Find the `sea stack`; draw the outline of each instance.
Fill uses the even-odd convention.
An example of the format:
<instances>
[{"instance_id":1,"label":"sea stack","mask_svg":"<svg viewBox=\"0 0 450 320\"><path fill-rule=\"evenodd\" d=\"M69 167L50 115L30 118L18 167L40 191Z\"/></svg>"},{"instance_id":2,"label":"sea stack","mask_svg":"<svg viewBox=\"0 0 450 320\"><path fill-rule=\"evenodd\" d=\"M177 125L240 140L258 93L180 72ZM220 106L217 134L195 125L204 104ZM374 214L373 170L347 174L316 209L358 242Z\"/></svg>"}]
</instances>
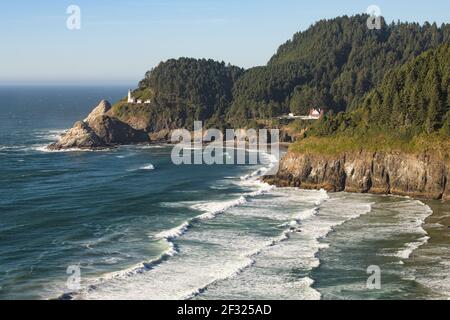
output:
<instances>
[{"instance_id":1,"label":"sea stack","mask_svg":"<svg viewBox=\"0 0 450 320\"><path fill-rule=\"evenodd\" d=\"M72 128L62 135L58 141L48 146L48 149L53 150L82 149L99 149L111 147L118 145L144 143L149 142L149 137L147 133L141 130L134 129L130 126L114 117L110 116L108 112L111 110L112 106L108 101L103 100L93 110L84 121L78 121Z\"/></svg>"}]
</instances>

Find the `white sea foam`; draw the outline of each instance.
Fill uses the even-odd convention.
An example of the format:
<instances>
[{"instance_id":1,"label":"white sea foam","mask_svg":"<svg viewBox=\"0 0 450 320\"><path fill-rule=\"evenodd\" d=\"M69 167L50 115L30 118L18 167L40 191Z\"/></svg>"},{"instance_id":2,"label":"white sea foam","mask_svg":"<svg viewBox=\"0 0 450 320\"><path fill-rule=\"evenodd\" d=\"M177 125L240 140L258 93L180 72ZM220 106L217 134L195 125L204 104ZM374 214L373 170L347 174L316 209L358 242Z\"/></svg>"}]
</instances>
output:
<instances>
[{"instance_id":1,"label":"white sea foam","mask_svg":"<svg viewBox=\"0 0 450 320\"><path fill-rule=\"evenodd\" d=\"M176 228L162 232L155 237L168 239L167 234L171 240L181 236L191 227L194 222L213 219L218 215L223 213L231 208L245 204L249 198L257 197L274 189L275 187L258 180L262 171L261 171L265 167L258 169L251 174L251 179L241 179L245 182L241 184L247 184L247 186L252 186L258 190L242 195L236 199L223 201L211 202L198 203L191 206L191 209L206 212L198 216L188 220ZM269 156L272 161L270 165L273 165L273 162L277 161L276 157Z\"/></svg>"},{"instance_id":2,"label":"white sea foam","mask_svg":"<svg viewBox=\"0 0 450 320\"><path fill-rule=\"evenodd\" d=\"M231 208L238 205L244 204L246 200L244 196L241 196L240 198L233 200L218 202L211 202L199 203L191 204L194 202L168 203L164 203L163 206L170 207L182 207L190 204L191 209L206 212L203 214L199 215L184 222L180 225L174 228L160 232L153 237L160 239L165 239L171 241L183 235L187 231L191 228L192 224L199 221L212 219L216 217L218 214L222 213Z\"/></svg>"},{"instance_id":3,"label":"white sea foam","mask_svg":"<svg viewBox=\"0 0 450 320\"><path fill-rule=\"evenodd\" d=\"M182 223L178 227L160 232L152 237L160 240L169 247L160 258L122 271L103 276L100 283L94 280L95 286L79 294L76 298L97 299L186 299L205 298L228 299L321 299L320 293L313 288L314 281L309 277L311 270L320 266L318 253L329 246L321 241L339 226L371 211L373 203L364 198L349 197L345 194L329 195L324 191L309 191L290 188L278 189L259 181L258 178L265 172L260 168L252 173L241 178L237 183L244 187L248 187L250 191L233 199L219 201L195 203L189 202L162 205L171 206L185 206L202 213ZM425 215L411 216L411 205L417 206L421 203L406 199L412 203L396 209L409 213L404 215L408 221L400 226L422 235L417 240L406 245L395 254L402 259L409 259L413 252L423 245L428 239L422 226ZM240 222L259 221L263 219L271 220L281 229L278 235L259 234L256 230L240 228ZM192 228L192 226L208 219L214 227ZM182 237L177 243L180 247L175 247L174 240ZM235 223L237 228L224 228ZM269 196L260 198L266 192Z\"/></svg>"},{"instance_id":4,"label":"white sea foam","mask_svg":"<svg viewBox=\"0 0 450 320\"><path fill-rule=\"evenodd\" d=\"M320 266L318 252L329 247L321 241L337 227L372 210L372 202L365 198L348 197L344 194L329 195L324 191L310 191L294 189L282 189L272 188L254 179L243 179L240 183L255 190L234 199L209 203L205 202L194 204L185 202L183 205L204 213L182 224L178 227L159 233L156 237L167 241L175 249L164 263L153 264L154 268L138 269L144 271L123 274L82 293L78 298L97 299L194 299L198 298L235 299L321 299L320 293L313 288L314 281L308 276L312 269ZM258 219L269 219L279 223L280 233L275 236L240 227L249 221L261 221ZM213 227L192 228L189 232L191 226L203 220L211 220ZM179 247L176 251L173 240L181 237ZM264 193L269 193L268 197L258 197Z\"/></svg>"},{"instance_id":5,"label":"white sea foam","mask_svg":"<svg viewBox=\"0 0 450 320\"><path fill-rule=\"evenodd\" d=\"M368 263L364 252L370 253L369 259L372 264L379 265L384 274L391 274L396 276L384 281L380 293L383 297L394 294L399 299L410 299L412 292L413 281L422 283L426 287L433 287L432 282L437 279L442 279L442 270L444 270L439 261L445 251L440 248L436 249L436 240L426 245L429 238L423 226L425 220L431 213L431 209L419 201L403 197L383 197L367 195L347 195L352 198L373 199L377 202L373 206L372 214L339 229L330 242L333 248L324 256L328 262L327 267L318 272L318 276L324 274L326 278L330 271L341 270L360 272L364 273ZM343 277L342 281L324 280L319 288L325 297L338 299L366 297L367 291L364 281L356 282L351 278ZM353 250L343 259L341 255L349 249ZM428 297L432 299L437 297L427 293ZM446 292L440 289L435 292Z\"/></svg>"},{"instance_id":6,"label":"white sea foam","mask_svg":"<svg viewBox=\"0 0 450 320\"><path fill-rule=\"evenodd\" d=\"M226 190L230 187L222 185L221 185L213 185L215 186L211 186L210 189L215 190Z\"/></svg>"},{"instance_id":7,"label":"white sea foam","mask_svg":"<svg viewBox=\"0 0 450 320\"><path fill-rule=\"evenodd\" d=\"M249 198L259 196L272 189L272 187L264 183L260 183L261 187L259 190L249 193L232 200L212 202L204 202L192 204L190 208L204 213L188 220L184 222L179 226L169 230L164 231L154 236L163 239L173 240L183 235L187 231L189 230L193 223L208 220L214 219L217 215L221 214L234 207L246 204ZM170 204L169 206L175 207L184 206L191 202L185 203ZM166 207L169 204L165 204Z\"/></svg>"},{"instance_id":8,"label":"white sea foam","mask_svg":"<svg viewBox=\"0 0 450 320\"><path fill-rule=\"evenodd\" d=\"M181 225L172 229L168 230L166 230L155 235L155 238L164 239L169 240L169 241L179 237L185 233L189 228L191 225L191 221L186 221L188 222L185 222Z\"/></svg>"},{"instance_id":9,"label":"white sea foam","mask_svg":"<svg viewBox=\"0 0 450 320\"><path fill-rule=\"evenodd\" d=\"M140 168L140 170L155 170L155 168L153 164L149 164L147 165L146 165Z\"/></svg>"},{"instance_id":10,"label":"white sea foam","mask_svg":"<svg viewBox=\"0 0 450 320\"><path fill-rule=\"evenodd\" d=\"M102 149L91 149L71 148L59 150L52 150L48 148L48 145L33 145L35 146L27 147L23 148L22 151L36 151L46 153L77 153L104 152L108 152L112 150L108 148Z\"/></svg>"},{"instance_id":11,"label":"white sea foam","mask_svg":"<svg viewBox=\"0 0 450 320\"><path fill-rule=\"evenodd\" d=\"M274 155L263 152L259 153L263 163L266 165L262 167L247 175L241 177L241 180L244 181L252 180L256 180L265 175L272 170L279 161L279 159Z\"/></svg>"},{"instance_id":12,"label":"white sea foam","mask_svg":"<svg viewBox=\"0 0 450 320\"><path fill-rule=\"evenodd\" d=\"M119 155L115 157L119 159L124 159L132 157L136 155L136 153L131 152L129 153L128 153L124 155Z\"/></svg>"},{"instance_id":13,"label":"white sea foam","mask_svg":"<svg viewBox=\"0 0 450 320\"><path fill-rule=\"evenodd\" d=\"M308 277L293 278L289 276L293 270L302 270L306 274L321 264L317 256L319 250L327 248L326 244L321 243L321 239L327 236L337 226L371 211L371 203L350 201L341 196L337 199L324 199L324 192L284 189L277 189L270 194L283 198L287 205L283 206L277 199L264 198L259 201L258 205L250 214L254 216L262 216L274 210L278 210L277 219L281 218L283 212L289 212L290 208L301 207L301 200L305 199L304 208L297 214L293 214L282 226L286 228L280 236L273 239L254 252L254 267L243 270L234 277L223 280L208 287L208 290L200 297L208 299L229 299L238 298L245 299L249 298L260 299L320 299L320 293L312 288L313 280ZM275 201L279 209L274 209L272 205ZM318 207L313 207L316 202L323 203Z\"/></svg>"},{"instance_id":14,"label":"white sea foam","mask_svg":"<svg viewBox=\"0 0 450 320\"><path fill-rule=\"evenodd\" d=\"M186 234L187 224L159 234L158 237L170 240L184 234L179 249L173 257L150 271L135 274L131 277L114 279L106 282L92 290L83 293L79 298L96 299L190 299L198 297L203 298L262 298L319 299L321 294L312 288L313 280L306 276L295 278L285 277L295 269L303 269L308 272L320 264L315 254L326 245L320 244L320 239L328 234L335 226L370 211L370 204L351 201L327 199L324 192L287 189L272 189L269 197L258 198L239 206L228 203L216 204L208 206L204 202L201 209L211 212L218 212L227 207L226 214L211 221L218 221L220 229L196 228ZM278 236L265 235L233 228L225 227L253 217L261 217L272 218L272 213L277 204L276 220L281 220L284 215L285 225ZM314 205L318 202L323 203L319 209ZM304 208L293 212L299 206Z\"/></svg>"},{"instance_id":15,"label":"white sea foam","mask_svg":"<svg viewBox=\"0 0 450 320\"><path fill-rule=\"evenodd\" d=\"M293 220L292 220L281 225L282 226L286 226L292 228L296 228L300 226L301 226L303 220L306 220L318 214L320 208L316 207L315 208L302 211L299 215L293 217Z\"/></svg>"},{"instance_id":16,"label":"white sea foam","mask_svg":"<svg viewBox=\"0 0 450 320\"><path fill-rule=\"evenodd\" d=\"M219 215L229 210L246 204L250 198L255 198L273 189L274 188L257 180L261 169L258 169L252 178L245 182L248 187L255 190L230 200L193 204L190 208L204 213L184 222L180 226L161 232L151 237L158 239L164 240L174 249L164 254L164 259L159 259L151 264L157 264L168 257L177 257L180 259L179 253L175 248L174 240L186 234L193 224L201 221L213 219ZM170 282L164 281L164 277L159 278L163 282L153 290L145 292L154 292L155 297L162 298L177 299L191 297L219 279L226 279L238 273L248 267L254 262L251 257L259 253L259 247L254 250L251 250L244 254L237 260L224 263L222 261L216 265L206 265L206 267L214 272L210 274L203 271L204 278L200 279L198 284L189 289L175 290L176 291L166 290L164 294L155 289L161 287L164 284L170 286ZM128 276L141 275L148 269L146 265L139 265L126 270L104 276L103 279L109 279L113 282L124 280L126 284L134 278ZM88 296L94 298L103 295L99 290L88 290L80 293L77 297L82 298ZM166 267L174 263L177 267L184 267L189 265L178 265L176 260L169 260L163 265ZM162 264L152 272L157 272L163 268ZM115 295L110 292L106 298L113 298ZM109 287L108 282L103 281L105 289ZM134 292L130 297L140 299ZM195 263L201 263L201 259L194 259ZM146 294L145 298L152 297ZM273 239L269 244L273 244ZM114 287L114 283L109 284ZM122 288L122 292L127 291ZM263 246L268 245L264 242ZM172 279L177 283L176 279Z\"/></svg>"},{"instance_id":17,"label":"white sea foam","mask_svg":"<svg viewBox=\"0 0 450 320\"><path fill-rule=\"evenodd\" d=\"M425 220L433 213L430 207L429 207L420 201L407 198L403 198L404 200L392 203L389 207L389 210L392 211L398 221L394 224L384 227L385 232L389 234L396 234L411 235L415 237L414 241L408 242L401 248L394 252L386 252L381 255L399 257L403 261L410 259L413 253L428 242L429 238L428 234L423 227Z\"/></svg>"},{"instance_id":18,"label":"white sea foam","mask_svg":"<svg viewBox=\"0 0 450 320\"><path fill-rule=\"evenodd\" d=\"M400 257L401 259L406 260L410 258L413 252L420 248L420 247L424 245L429 241L430 237L425 237L418 239L418 241L409 243L406 244L404 249L401 249L398 253L397 251L396 256Z\"/></svg>"},{"instance_id":19,"label":"white sea foam","mask_svg":"<svg viewBox=\"0 0 450 320\"><path fill-rule=\"evenodd\" d=\"M129 169L127 170L128 172L145 171L150 171L155 170L155 166L152 164L146 164L146 165L136 168Z\"/></svg>"},{"instance_id":20,"label":"white sea foam","mask_svg":"<svg viewBox=\"0 0 450 320\"><path fill-rule=\"evenodd\" d=\"M197 217L196 220L207 220L215 218L219 214L223 213L229 209L233 207L245 204L247 201L246 196L242 196L237 199L228 201L220 202L209 202L197 204L192 206L192 210L193 209L205 212L205 213Z\"/></svg>"},{"instance_id":21,"label":"white sea foam","mask_svg":"<svg viewBox=\"0 0 450 320\"><path fill-rule=\"evenodd\" d=\"M148 150L157 149L163 149L171 146L168 144L158 144L156 145L138 145L128 146L129 149Z\"/></svg>"},{"instance_id":22,"label":"white sea foam","mask_svg":"<svg viewBox=\"0 0 450 320\"><path fill-rule=\"evenodd\" d=\"M63 134L68 131L64 129L58 129L54 130L37 130L33 132L33 136L38 139L46 142L50 142L59 140L62 134Z\"/></svg>"},{"instance_id":23,"label":"white sea foam","mask_svg":"<svg viewBox=\"0 0 450 320\"><path fill-rule=\"evenodd\" d=\"M160 203L160 206L166 208L187 208L198 202L190 201L180 201L178 202L164 202Z\"/></svg>"},{"instance_id":24,"label":"white sea foam","mask_svg":"<svg viewBox=\"0 0 450 320\"><path fill-rule=\"evenodd\" d=\"M169 258L175 256L178 252L174 244L170 242L165 242L168 248L157 258L153 260L147 262L139 263L126 269L107 273L95 279L87 279L87 288L78 293L74 295L75 299L78 296L85 294L97 286L110 281L118 280L122 280L135 275L141 274L151 269L164 261Z\"/></svg>"}]
</instances>

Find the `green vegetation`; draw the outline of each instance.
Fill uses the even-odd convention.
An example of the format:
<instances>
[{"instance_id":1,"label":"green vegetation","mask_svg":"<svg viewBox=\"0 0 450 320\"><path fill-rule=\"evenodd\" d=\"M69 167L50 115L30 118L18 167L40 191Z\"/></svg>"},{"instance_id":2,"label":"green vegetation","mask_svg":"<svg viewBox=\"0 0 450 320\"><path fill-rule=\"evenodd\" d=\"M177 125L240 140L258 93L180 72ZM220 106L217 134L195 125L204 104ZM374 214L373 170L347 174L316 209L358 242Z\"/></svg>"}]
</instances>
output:
<instances>
[{"instance_id":1,"label":"green vegetation","mask_svg":"<svg viewBox=\"0 0 450 320\"><path fill-rule=\"evenodd\" d=\"M133 96L144 100L151 99L151 105L130 105L123 101L114 106L114 114L125 121L135 117L144 117L148 122L147 129L153 131L176 128L193 128L193 122L197 120L205 122L207 126L223 127L224 119L228 107L232 100L232 89L237 79L243 74L244 70L240 68L228 65L211 60L201 60L183 58L176 60L169 60L160 64L154 69L146 73L145 79L140 82L139 89L133 92Z\"/></svg>"},{"instance_id":2,"label":"green vegetation","mask_svg":"<svg viewBox=\"0 0 450 320\"><path fill-rule=\"evenodd\" d=\"M447 140L450 133L449 92L449 61L450 25L403 23L383 24L382 30L369 30L366 24L367 14L320 21L281 46L267 65L246 70L219 62L184 58L166 61L147 73L133 94L137 98L144 100L151 99L151 104L142 105L130 104L123 100L114 106L113 113L121 119L151 132L167 129L184 128L192 129L194 121L201 120L208 127L223 129L230 127L283 127L290 135L302 139L291 149L303 152L314 151L328 153L334 153L346 150L405 150L413 152L425 149L448 148ZM279 122L278 117L289 112L305 115L311 107L325 109L330 111L322 120L314 123L296 121L290 124Z\"/></svg>"},{"instance_id":3,"label":"green vegetation","mask_svg":"<svg viewBox=\"0 0 450 320\"><path fill-rule=\"evenodd\" d=\"M142 104L138 105L134 104L129 104L125 101L121 101L113 106L113 114L118 118L124 121L129 121L130 119L138 117L145 120L150 121L150 117L152 116L152 108L148 105Z\"/></svg>"},{"instance_id":4,"label":"green vegetation","mask_svg":"<svg viewBox=\"0 0 450 320\"><path fill-rule=\"evenodd\" d=\"M316 152L334 154L346 151L357 151L362 149L372 151L391 151L395 150L410 152L428 151L439 152L441 156L448 158L450 150L450 132L449 128L450 108L450 45L444 45L434 50L431 50L402 66L393 70L386 75L380 86L369 93L360 107L351 112L335 114L331 113L318 122L307 133L305 138L292 147L293 152Z\"/></svg>"},{"instance_id":5,"label":"green vegetation","mask_svg":"<svg viewBox=\"0 0 450 320\"><path fill-rule=\"evenodd\" d=\"M289 112L289 102L287 98L294 90L297 85L308 81L309 73L307 66L302 63L292 62L286 64L263 67L259 67L247 70L243 77L236 83L234 90L234 100L227 117L234 126L245 125L246 119L263 119L276 117Z\"/></svg>"},{"instance_id":6,"label":"green vegetation","mask_svg":"<svg viewBox=\"0 0 450 320\"><path fill-rule=\"evenodd\" d=\"M345 16L330 20L322 20L303 32L297 33L293 38L280 47L267 66L251 69L237 82L234 93L235 97L229 117L232 122L242 123L242 118L262 118L274 116L291 111L295 113L303 113L312 107L322 107L336 112L352 110L360 105L365 95L371 90L380 84L386 73L394 68L403 64L428 50L450 42L450 24L444 24L440 27L426 23L422 26L416 23L393 23L387 26L384 22L382 30L369 30L366 25L368 15L359 15L350 17Z\"/></svg>"},{"instance_id":7,"label":"green vegetation","mask_svg":"<svg viewBox=\"0 0 450 320\"><path fill-rule=\"evenodd\" d=\"M412 154L423 153L423 152L435 154L450 163L450 141L449 137L440 133L429 134L423 134L411 137L403 135L389 134L378 132L370 132L364 135L352 135L339 134L322 137L311 136L305 139L300 140L290 146L289 150L293 152L307 154L317 154L335 156L345 153L359 152L363 151L372 152L403 152Z\"/></svg>"}]
</instances>

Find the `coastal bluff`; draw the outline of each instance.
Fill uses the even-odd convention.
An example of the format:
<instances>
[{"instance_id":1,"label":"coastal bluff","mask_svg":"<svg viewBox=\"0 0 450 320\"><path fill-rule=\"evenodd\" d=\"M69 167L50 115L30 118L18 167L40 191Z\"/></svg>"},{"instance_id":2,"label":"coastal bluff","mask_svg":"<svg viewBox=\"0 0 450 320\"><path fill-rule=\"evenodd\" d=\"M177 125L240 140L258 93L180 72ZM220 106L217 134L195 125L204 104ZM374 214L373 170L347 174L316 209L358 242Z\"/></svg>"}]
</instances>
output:
<instances>
[{"instance_id":1,"label":"coastal bluff","mask_svg":"<svg viewBox=\"0 0 450 320\"><path fill-rule=\"evenodd\" d=\"M450 201L450 192L449 183L450 175L448 162L430 154L410 154L398 152L370 152L362 151L358 153L344 153L338 156L330 156L314 154L303 154L290 152L281 160L279 172L276 176L265 177L265 182L281 187L297 187L305 189L324 189L331 192L338 192L367 193L406 196L420 198Z\"/></svg>"},{"instance_id":2,"label":"coastal bluff","mask_svg":"<svg viewBox=\"0 0 450 320\"><path fill-rule=\"evenodd\" d=\"M133 128L128 124L110 115L111 105L108 101L102 100L97 107L95 107L85 120L76 122L72 128L60 136L58 141L48 146L49 150L85 149L99 149L111 147L119 145L134 144L150 142L150 138L146 132L142 130L137 130Z\"/></svg>"}]
</instances>

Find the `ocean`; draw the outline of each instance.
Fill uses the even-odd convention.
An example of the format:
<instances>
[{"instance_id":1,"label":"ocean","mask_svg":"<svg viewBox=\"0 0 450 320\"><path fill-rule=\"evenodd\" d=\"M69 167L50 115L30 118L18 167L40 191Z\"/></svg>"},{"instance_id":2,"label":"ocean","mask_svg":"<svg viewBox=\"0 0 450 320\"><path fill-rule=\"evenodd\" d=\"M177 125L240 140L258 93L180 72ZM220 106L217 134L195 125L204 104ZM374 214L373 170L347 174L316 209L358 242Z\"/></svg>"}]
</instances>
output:
<instances>
[{"instance_id":1,"label":"ocean","mask_svg":"<svg viewBox=\"0 0 450 320\"><path fill-rule=\"evenodd\" d=\"M438 202L423 202L409 198L299 190L270 187L257 179L263 165L209 165L176 166L170 161L171 147L166 145L128 146L102 151L49 152L44 148L76 121L84 118L101 99L116 101L126 95L126 87L0 87L0 299L52 299L61 297L75 299L319 299L448 299L450 295L450 239L448 226L450 207ZM376 289L367 284L374 269L379 276ZM72 288L73 270L79 270L79 288Z\"/></svg>"}]
</instances>

